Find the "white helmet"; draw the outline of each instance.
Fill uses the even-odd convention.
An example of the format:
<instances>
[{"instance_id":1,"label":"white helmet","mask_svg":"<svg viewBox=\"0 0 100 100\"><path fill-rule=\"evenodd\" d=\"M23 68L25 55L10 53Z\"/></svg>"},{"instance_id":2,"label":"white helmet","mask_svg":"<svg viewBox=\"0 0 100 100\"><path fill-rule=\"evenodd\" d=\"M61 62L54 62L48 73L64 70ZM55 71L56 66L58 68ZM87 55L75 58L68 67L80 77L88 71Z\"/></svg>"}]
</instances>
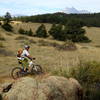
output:
<instances>
[{"instance_id":1,"label":"white helmet","mask_svg":"<svg viewBox=\"0 0 100 100\"><path fill-rule=\"evenodd\" d=\"M26 49L31 47L29 45L25 45L24 48Z\"/></svg>"}]
</instances>

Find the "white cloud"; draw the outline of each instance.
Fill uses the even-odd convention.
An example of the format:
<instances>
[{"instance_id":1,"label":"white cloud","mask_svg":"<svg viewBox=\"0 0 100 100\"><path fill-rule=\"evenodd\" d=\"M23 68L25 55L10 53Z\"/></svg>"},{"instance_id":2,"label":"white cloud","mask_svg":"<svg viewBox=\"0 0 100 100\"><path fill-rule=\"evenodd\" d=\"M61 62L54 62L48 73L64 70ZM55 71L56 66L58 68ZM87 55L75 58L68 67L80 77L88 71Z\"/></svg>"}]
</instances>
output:
<instances>
[{"instance_id":1,"label":"white cloud","mask_svg":"<svg viewBox=\"0 0 100 100\"><path fill-rule=\"evenodd\" d=\"M50 13L48 12L53 12L53 8L55 13L55 11L60 11L67 7L74 7L80 10L88 10L92 12L96 11L96 12L100 11L100 5L99 7L100 1L100 0L0 0L0 14L2 14L6 11L9 11L13 13L21 13L28 14L26 13L31 14L43 13L47 12Z\"/></svg>"}]
</instances>

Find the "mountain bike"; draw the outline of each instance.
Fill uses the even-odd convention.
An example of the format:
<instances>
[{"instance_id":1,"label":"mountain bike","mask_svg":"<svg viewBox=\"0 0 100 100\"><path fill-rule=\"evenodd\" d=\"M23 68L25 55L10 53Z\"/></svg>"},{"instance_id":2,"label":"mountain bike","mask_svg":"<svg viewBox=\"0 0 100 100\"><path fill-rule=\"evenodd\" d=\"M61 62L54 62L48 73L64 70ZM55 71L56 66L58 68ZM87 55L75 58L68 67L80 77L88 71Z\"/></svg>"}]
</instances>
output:
<instances>
[{"instance_id":1,"label":"mountain bike","mask_svg":"<svg viewBox=\"0 0 100 100\"><path fill-rule=\"evenodd\" d=\"M15 79L28 75L28 74L35 75L43 74L43 70L41 66L36 64L35 61L35 59L33 59L31 66L31 70L32 71L28 72L28 68L25 72L23 66L19 67L16 67L12 69L11 73L11 77L14 79Z\"/></svg>"}]
</instances>

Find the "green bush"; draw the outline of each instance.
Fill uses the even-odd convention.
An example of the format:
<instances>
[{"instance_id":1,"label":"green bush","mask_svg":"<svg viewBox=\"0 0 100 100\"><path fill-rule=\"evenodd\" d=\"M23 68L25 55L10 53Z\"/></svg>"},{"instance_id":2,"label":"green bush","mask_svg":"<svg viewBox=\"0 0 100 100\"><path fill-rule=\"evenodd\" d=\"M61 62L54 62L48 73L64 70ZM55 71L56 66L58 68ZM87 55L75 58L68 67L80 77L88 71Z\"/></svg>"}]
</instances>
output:
<instances>
[{"instance_id":1,"label":"green bush","mask_svg":"<svg viewBox=\"0 0 100 100\"><path fill-rule=\"evenodd\" d=\"M75 44L73 42L69 41L62 43L64 44L58 44L60 43L46 41L42 39L38 41L38 45L41 46L49 46L53 47L58 50L66 51L70 50L68 51L76 50L77 48Z\"/></svg>"},{"instance_id":2,"label":"green bush","mask_svg":"<svg viewBox=\"0 0 100 100\"><path fill-rule=\"evenodd\" d=\"M61 24L57 25L53 24L50 30L49 29L49 34L53 36L54 39L64 41L66 40L65 34L64 36L63 32L63 26Z\"/></svg>"},{"instance_id":3,"label":"green bush","mask_svg":"<svg viewBox=\"0 0 100 100\"><path fill-rule=\"evenodd\" d=\"M21 28L17 31L21 34L25 34L25 30Z\"/></svg>"},{"instance_id":4,"label":"green bush","mask_svg":"<svg viewBox=\"0 0 100 100\"><path fill-rule=\"evenodd\" d=\"M13 28L10 24L6 23L7 24L3 24L2 27L4 29L9 32L12 32L13 30Z\"/></svg>"},{"instance_id":5,"label":"green bush","mask_svg":"<svg viewBox=\"0 0 100 100\"><path fill-rule=\"evenodd\" d=\"M63 43L63 44L56 47L58 50L69 51L67 50L72 51L77 49L76 45L72 42L71 41L67 41Z\"/></svg>"},{"instance_id":6,"label":"green bush","mask_svg":"<svg viewBox=\"0 0 100 100\"><path fill-rule=\"evenodd\" d=\"M33 33L31 29L28 31L21 28L20 28L18 32L21 34L31 36L33 35Z\"/></svg>"},{"instance_id":7,"label":"green bush","mask_svg":"<svg viewBox=\"0 0 100 100\"><path fill-rule=\"evenodd\" d=\"M99 79L100 75L100 63L98 63L94 61L95 62L89 62L85 63L81 62L78 68L76 68L74 72L75 72L73 75L74 77L78 79L81 83L85 83L92 84L90 83L100 82L100 77Z\"/></svg>"},{"instance_id":8,"label":"green bush","mask_svg":"<svg viewBox=\"0 0 100 100\"><path fill-rule=\"evenodd\" d=\"M31 29L27 32L28 36L33 36L33 33Z\"/></svg>"},{"instance_id":9,"label":"green bush","mask_svg":"<svg viewBox=\"0 0 100 100\"><path fill-rule=\"evenodd\" d=\"M100 100L100 62L94 62L96 61L88 62L84 62L80 61L80 63L78 67L76 67L68 69L64 67L65 68L60 67L62 68L51 69L50 72L54 75L63 76L68 78L69 77L73 77L77 79L79 81L83 88L84 93L83 100Z\"/></svg>"},{"instance_id":10,"label":"green bush","mask_svg":"<svg viewBox=\"0 0 100 100\"><path fill-rule=\"evenodd\" d=\"M89 41L88 37L85 36L85 32L86 34L85 29L82 29L82 25L83 25L80 21L76 20L71 20L69 21L68 22L65 26L64 29L64 33L67 40L72 40L74 42L90 42L90 39Z\"/></svg>"},{"instance_id":11,"label":"green bush","mask_svg":"<svg viewBox=\"0 0 100 100\"><path fill-rule=\"evenodd\" d=\"M48 37L46 29L44 24L42 24L36 31L36 35L35 36L39 37L43 37L44 38Z\"/></svg>"},{"instance_id":12,"label":"green bush","mask_svg":"<svg viewBox=\"0 0 100 100\"><path fill-rule=\"evenodd\" d=\"M82 28L83 25L81 21L75 20L69 20L71 21L67 21L69 22L64 26L60 24L57 25L55 24L54 23L49 31L49 33L54 39L62 41L71 40L73 42L90 42L90 39L89 41L88 37L85 36L85 29Z\"/></svg>"},{"instance_id":13,"label":"green bush","mask_svg":"<svg viewBox=\"0 0 100 100\"><path fill-rule=\"evenodd\" d=\"M80 67L76 67L78 68L72 70L71 68L71 76L74 77L82 84L84 91L85 95L84 93L84 100L99 100L100 98L100 91L99 93L100 89L100 63L93 61L94 62L89 62L85 63L81 62L79 66Z\"/></svg>"}]
</instances>

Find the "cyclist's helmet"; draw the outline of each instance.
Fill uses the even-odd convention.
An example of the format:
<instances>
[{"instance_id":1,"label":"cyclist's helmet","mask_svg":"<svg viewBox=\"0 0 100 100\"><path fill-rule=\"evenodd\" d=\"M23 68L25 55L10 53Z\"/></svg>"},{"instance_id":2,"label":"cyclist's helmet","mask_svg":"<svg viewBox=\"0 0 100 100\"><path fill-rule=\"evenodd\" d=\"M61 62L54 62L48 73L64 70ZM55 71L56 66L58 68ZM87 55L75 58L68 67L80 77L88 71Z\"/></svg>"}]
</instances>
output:
<instances>
[{"instance_id":1,"label":"cyclist's helmet","mask_svg":"<svg viewBox=\"0 0 100 100\"><path fill-rule=\"evenodd\" d=\"M27 49L31 47L29 45L25 45L24 48Z\"/></svg>"}]
</instances>

